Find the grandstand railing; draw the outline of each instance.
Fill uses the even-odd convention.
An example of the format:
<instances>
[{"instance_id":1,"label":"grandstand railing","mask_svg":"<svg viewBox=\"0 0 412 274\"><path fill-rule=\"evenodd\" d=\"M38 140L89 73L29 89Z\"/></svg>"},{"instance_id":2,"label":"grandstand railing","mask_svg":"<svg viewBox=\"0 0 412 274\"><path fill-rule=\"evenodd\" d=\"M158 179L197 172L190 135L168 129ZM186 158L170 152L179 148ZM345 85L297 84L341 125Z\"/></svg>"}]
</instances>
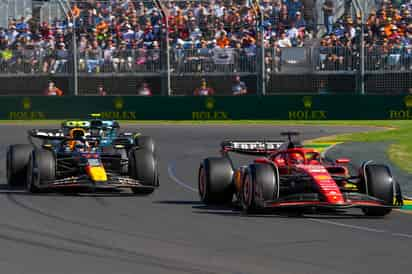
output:
<instances>
[{"instance_id":1,"label":"grandstand railing","mask_svg":"<svg viewBox=\"0 0 412 274\"><path fill-rule=\"evenodd\" d=\"M171 69L172 73L181 75L186 74L229 74L234 73L239 74L241 73L246 74L251 73L255 74L257 71L257 65L258 57L256 48L250 49L215 48L183 49L175 49L171 49Z\"/></svg>"},{"instance_id":2,"label":"grandstand railing","mask_svg":"<svg viewBox=\"0 0 412 274\"><path fill-rule=\"evenodd\" d=\"M30 18L32 14L32 0L0 0L0 27L7 27L9 18L14 18L19 19L23 16L26 20Z\"/></svg>"},{"instance_id":3,"label":"grandstand railing","mask_svg":"<svg viewBox=\"0 0 412 274\"><path fill-rule=\"evenodd\" d=\"M370 73L377 72L393 72L412 71L412 47L403 47L387 48L379 46L372 46L365 49L365 71ZM339 72L356 72L360 70L361 58L359 50L351 49L343 47L330 47L328 48L314 48L313 58L314 71Z\"/></svg>"},{"instance_id":4,"label":"grandstand railing","mask_svg":"<svg viewBox=\"0 0 412 274\"><path fill-rule=\"evenodd\" d=\"M73 69L71 60L73 59L70 51L59 52L56 50L30 49L22 49L20 50L6 50L0 51L0 75L12 76L14 74L27 74L31 75L44 74L68 74L72 73Z\"/></svg>"},{"instance_id":5,"label":"grandstand railing","mask_svg":"<svg viewBox=\"0 0 412 274\"><path fill-rule=\"evenodd\" d=\"M260 73L258 65L260 56L258 48L249 49L245 48L206 48L184 49L172 48L170 54L171 61L168 69L163 49L148 49L140 48L134 49L108 51L102 50L93 56L85 52L78 52L78 72L85 74L100 74L104 73L155 74L170 69L173 74L180 75L205 75L256 74ZM266 73L272 73L295 74L304 71L308 73L331 73L338 74L357 73L360 68L360 54L358 50L341 47L316 47L314 48L266 48L265 55ZM16 73L25 74L63 74L72 73L72 55L70 49L65 51L41 49L30 49L10 50L0 50L0 74L12 74ZM412 71L412 47L402 47L389 49L378 46L374 46L365 49L365 71L371 73Z\"/></svg>"},{"instance_id":6,"label":"grandstand railing","mask_svg":"<svg viewBox=\"0 0 412 274\"><path fill-rule=\"evenodd\" d=\"M128 50L101 51L100 54L92 56L84 52L79 52L79 73L95 74L110 73L140 74L139 73L145 74L154 73L158 74L164 68L162 61L161 49L147 49L139 48L141 49Z\"/></svg>"}]
</instances>

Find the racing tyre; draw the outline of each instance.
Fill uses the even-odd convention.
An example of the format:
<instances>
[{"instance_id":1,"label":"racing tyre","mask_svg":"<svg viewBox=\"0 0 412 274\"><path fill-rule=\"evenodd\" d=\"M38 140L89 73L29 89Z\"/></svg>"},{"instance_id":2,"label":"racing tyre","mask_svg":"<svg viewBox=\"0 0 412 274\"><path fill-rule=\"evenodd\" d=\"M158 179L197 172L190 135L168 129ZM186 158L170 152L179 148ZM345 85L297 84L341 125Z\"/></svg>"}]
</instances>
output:
<instances>
[{"instance_id":1,"label":"racing tyre","mask_svg":"<svg viewBox=\"0 0 412 274\"><path fill-rule=\"evenodd\" d=\"M132 188L133 193L143 195L148 195L154 192L154 189L159 186L159 175L157 161L151 151L144 149L138 149L130 151L129 156L129 176L132 178L140 181L142 185L147 186L147 188Z\"/></svg>"},{"instance_id":2,"label":"racing tyre","mask_svg":"<svg viewBox=\"0 0 412 274\"><path fill-rule=\"evenodd\" d=\"M201 201L206 204L226 204L232 202L234 192L233 179L233 169L231 163L228 158L224 157L214 157L212 158L206 158L201 164L199 169L198 182L198 190L200 197Z\"/></svg>"},{"instance_id":3,"label":"racing tyre","mask_svg":"<svg viewBox=\"0 0 412 274\"><path fill-rule=\"evenodd\" d=\"M145 149L151 152L151 153L155 153L156 151L155 143L153 138L149 136L137 136L135 139L135 144L138 148L139 149Z\"/></svg>"},{"instance_id":4,"label":"racing tyre","mask_svg":"<svg viewBox=\"0 0 412 274\"><path fill-rule=\"evenodd\" d=\"M278 199L279 193L279 184L277 170L275 167L268 164L252 164L246 171L242 185L241 189L240 198L241 205L243 210L248 213L257 212L263 210L265 205L264 205L266 201L274 201Z\"/></svg>"},{"instance_id":5,"label":"racing tyre","mask_svg":"<svg viewBox=\"0 0 412 274\"><path fill-rule=\"evenodd\" d=\"M23 144L19 144L17 145L10 145L7 152L6 164L7 168L6 168L8 184L13 187L18 186L26 186L26 179L27 169L31 152L32 152L33 148L31 145Z\"/></svg>"},{"instance_id":6,"label":"racing tyre","mask_svg":"<svg viewBox=\"0 0 412 274\"><path fill-rule=\"evenodd\" d=\"M27 187L28 191L32 193L36 193L40 192L41 188L39 187L47 185L51 181L55 180L56 176L56 159L54 154L52 151L41 149L36 149L31 154L28 166L27 175Z\"/></svg>"},{"instance_id":7,"label":"racing tyre","mask_svg":"<svg viewBox=\"0 0 412 274\"><path fill-rule=\"evenodd\" d=\"M364 171L362 183L361 191L369 195L384 201L385 205L391 206L393 205L394 189L394 180L392 176L388 167L384 165L372 164L365 166ZM366 216L382 216L386 215L391 212L391 208L370 208L362 209Z\"/></svg>"}]
</instances>

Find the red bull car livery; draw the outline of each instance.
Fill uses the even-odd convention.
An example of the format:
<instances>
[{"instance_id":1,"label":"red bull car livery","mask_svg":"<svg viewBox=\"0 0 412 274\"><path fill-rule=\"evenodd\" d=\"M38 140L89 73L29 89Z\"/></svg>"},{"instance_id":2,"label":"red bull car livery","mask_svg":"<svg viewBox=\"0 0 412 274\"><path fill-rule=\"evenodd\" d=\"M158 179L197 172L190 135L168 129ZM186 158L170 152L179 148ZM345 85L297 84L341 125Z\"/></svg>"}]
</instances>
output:
<instances>
[{"instance_id":1,"label":"red bull car livery","mask_svg":"<svg viewBox=\"0 0 412 274\"><path fill-rule=\"evenodd\" d=\"M66 133L60 129L51 130L47 129L43 130L35 129L28 132L30 144L10 145L7 154L7 175L9 186L22 186L32 193L46 191L66 190L71 192L94 191L113 189L130 188L134 194L151 194L159 185L159 175L156 154L154 150L154 141L149 137L144 138L145 142L141 146L128 142L129 137L116 136L110 145L100 146L101 138L90 136L84 128L72 128Z\"/></svg>"}]
</instances>

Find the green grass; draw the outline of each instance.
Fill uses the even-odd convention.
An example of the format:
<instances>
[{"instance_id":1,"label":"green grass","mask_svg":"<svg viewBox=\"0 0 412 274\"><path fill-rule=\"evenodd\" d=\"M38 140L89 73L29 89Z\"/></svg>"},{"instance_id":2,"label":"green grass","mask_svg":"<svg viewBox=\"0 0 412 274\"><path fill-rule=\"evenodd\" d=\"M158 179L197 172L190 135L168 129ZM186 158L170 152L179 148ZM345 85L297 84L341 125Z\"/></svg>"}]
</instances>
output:
<instances>
[{"instance_id":1,"label":"green grass","mask_svg":"<svg viewBox=\"0 0 412 274\"><path fill-rule=\"evenodd\" d=\"M363 126L382 127L382 130L376 130L359 133L342 134L334 136L330 136L317 139L318 142L345 142L349 141L368 142L379 142L383 141L391 143L387 152L390 159L403 170L412 173L412 121L390 121L386 120L376 121L277 121L263 120L259 121L245 120L240 121L236 120L214 121L172 121L162 120L160 121L121 121L122 124L130 124L143 125L158 124L195 125L252 125L301 126ZM38 120L34 121L0 121L0 124L36 125L58 124L61 120Z\"/></svg>"},{"instance_id":2,"label":"green grass","mask_svg":"<svg viewBox=\"0 0 412 274\"><path fill-rule=\"evenodd\" d=\"M387 152L389 159L395 164L408 173L412 173L412 121L372 121L370 122L365 122L364 125L368 125L384 127L383 130L344 134L316 139L319 142L326 142L330 141L343 142L353 141L360 142L391 142ZM359 124L358 122L354 121L353 124Z\"/></svg>"}]
</instances>

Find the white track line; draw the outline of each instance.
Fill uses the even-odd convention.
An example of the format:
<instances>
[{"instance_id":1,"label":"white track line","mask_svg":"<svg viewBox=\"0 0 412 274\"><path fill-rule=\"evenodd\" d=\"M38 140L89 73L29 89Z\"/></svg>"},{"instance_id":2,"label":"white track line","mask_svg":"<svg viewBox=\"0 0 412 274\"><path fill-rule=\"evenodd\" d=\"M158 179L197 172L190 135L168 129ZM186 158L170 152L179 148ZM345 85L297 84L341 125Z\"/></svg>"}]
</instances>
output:
<instances>
[{"instance_id":1,"label":"white track line","mask_svg":"<svg viewBox=\"0 0 412 274\"><path fill-rule=\"evenodd\" d=\"M396 236L400 237L411 238L412 240L412 235L401 233L392 233L392 236Z\"/></svg>"},{"instance_id":2,"label":"white track line","mask_svg":"<svg viewBox=\"0 0 412 274\"><path fill-rule=\"evenodd\" d=\"M401 237L405 238L412 239L412 235L401 233L394 233L386 230L382 230L363 226L353 225L338 222L321 219L312 218L308 218L304 220L310 220L310 221L324 224L336 226L354 230L370 232L377 233L383 233L388 234L394 237ZM174 163L169 163L168 168L168 173L171 179L179 185L185 189L191 191L195 193L198 193L198 189L194 188L181 180L176 176L175 165Z\"/></svg>"},{"instance_id":3,"label":"white track line","mask_svg":"<svg viewBox=\"0 0 412 274\"><path fill-rule=\"evenodd\" d=\"M168 173L171 179L177 183L179 185L188 190L193 192L198 193L198 190L195 188L194 188L188 184L187 184L178 178L177 178L175 170L175 164L173 163L169 163L168 168Z\"/></svg>"},{"instance_id":4,"label":"white track line","mask_svg":"<svg viewBox=\"0 0 412 274\"><path fill-rule=\"evenodd\" d=\"M380 230L378 229L361 226L347 224L338 222L325 220L321 219L310 218L309 220L320 223L328 224L352 229L360 230L369 232L382 233L389 232L385 230Z\"/></svg>"}]
</instances>

